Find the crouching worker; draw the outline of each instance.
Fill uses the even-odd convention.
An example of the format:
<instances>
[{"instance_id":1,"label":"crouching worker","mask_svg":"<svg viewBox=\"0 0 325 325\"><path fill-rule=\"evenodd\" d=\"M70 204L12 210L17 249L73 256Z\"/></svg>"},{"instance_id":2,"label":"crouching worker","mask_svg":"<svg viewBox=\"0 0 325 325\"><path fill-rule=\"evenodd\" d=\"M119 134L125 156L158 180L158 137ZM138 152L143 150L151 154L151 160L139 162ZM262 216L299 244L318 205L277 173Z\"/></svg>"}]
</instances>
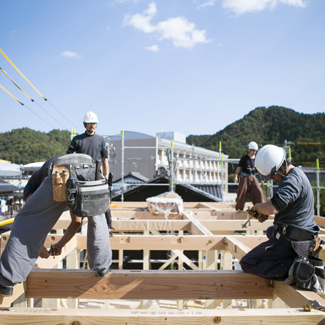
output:
<instances>
[{"instance_id":1,"label":"crouching worker","mask_svg":"<svg viewBox=\"0 0 325 325\"><path fill-rule=\"evenodd\" d=\"M50 158L37 172L32 175L24 190L24 198L26 203L15 218L8 242L2 254L0 264L0 295L11 296L13 292L13 286L17 283L24 282L32 269L38 257L47 258L51 255L60 255L62 249L76 233L80 227L83 216L88 218L87 249L90 268L101 276L108 275L112 259L112 254L109 239L109 230L106 223L105 212L109 205L108 187L105 178L100 175L103 180L96 180L96 167L91 157L83 153ZM72 220L60 241L56 243L48 251L43 246L47 236L61 215L69 207ZM87 195L89 202L83 202L80 193ZM89 194L88 190L95 194L93 202ZM65 184L63 191L59 192L61 184Z\"/></svg>"},{"instance_id":2,"label":"crouching worker","mask_svg":"<svg viewBox=\"0 0 325 325\"><path fill-rule=\"evenodd\" d=\"M268 228L266 232L268 240L254 248L241 259L240 264L243 271L268 279L282 281L286 284L291 284L295 283L300 287L316 292L323 293L325 276L323 268L323 261L317 258L320 248L318 235L319 229L314 220L314 201L312 189L306 176L302 170L290 164L286 159L286 154L283 148L272 145L266 145L260 149L256 156L255 164L258 171L266 180L271 179L280 185L271 200L265 203L257 203L251 209L259 213L258 221L264 222L268 215L275 214L274 225Z\"/></svg>"}]
</instances>

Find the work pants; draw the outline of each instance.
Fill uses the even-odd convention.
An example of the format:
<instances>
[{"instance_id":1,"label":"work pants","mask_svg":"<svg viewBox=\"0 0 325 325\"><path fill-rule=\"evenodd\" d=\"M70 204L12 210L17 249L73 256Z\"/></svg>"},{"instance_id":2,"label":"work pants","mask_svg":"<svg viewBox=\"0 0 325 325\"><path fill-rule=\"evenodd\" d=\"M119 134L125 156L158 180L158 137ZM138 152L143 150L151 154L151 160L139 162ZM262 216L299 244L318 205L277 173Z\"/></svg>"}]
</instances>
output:
<instances>
[{"instance_id":1,"label":"work pants","mask_svg":"<svg viewBox=\"0 0 325 325\"><path fill-rule=\"evenodd\" d=\"M47 235L51 230L67 206L67 202L57 202L53 201L52 188L52 179L50 175L44 179L40 187L33 194L26 203L16 217L13 225L9 239L2 254L0 264L0 284L6 287L13 287L14 284L24 282L32 269L40 253ZM88 227L87 244L89 265L92 270L104 274L108 273L112 260L112 255L109 238L109 230L107 226L105 214L88 218Z\"/></svg>"},{"instance_id":2,"label":"work pants","mask_svg":"<svg viewBox=\"0 0 325 325\"><path fill-rule=\"evenodd\" d=\"M297 256L293 248L288 245L285 245L274 236L275 227L271 225L267 230L268 241L260 244L253 249L242 258L240 262L241 267L244 272L252 274L271 280L284 281L288 276L288 272L296 257Z\"/></svg>"},{"instance_id":3,"label":"work pants","mask_svg":"<svg viewBox=\"0 0 325 325\"><path fill-rule=\"evenodd\" d=\"M241 177L239 182L239 186L237 192L237 202L235 206L236 211L237 210L243 210L249 193L250 195L251 200L254 205L257 203L262 203L266 202L262 189L257 180L255 176L248 176L246 177Z\"/></svg>"}]
</instances>

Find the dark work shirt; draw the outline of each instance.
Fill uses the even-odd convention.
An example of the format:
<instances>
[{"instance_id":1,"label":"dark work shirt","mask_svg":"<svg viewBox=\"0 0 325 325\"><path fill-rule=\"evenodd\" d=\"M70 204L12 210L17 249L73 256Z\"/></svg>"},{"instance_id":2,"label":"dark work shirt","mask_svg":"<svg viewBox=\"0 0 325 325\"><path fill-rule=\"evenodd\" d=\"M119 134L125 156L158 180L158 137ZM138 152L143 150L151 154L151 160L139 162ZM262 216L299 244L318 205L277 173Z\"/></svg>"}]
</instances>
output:
<instances>
[{"instance_id":1,"label":"dark work shirt","mask_svg":"<svg viewBox=\"0 0 325 325\"><path fill-rule=\"evenodd\" d=\"M36 171L30 178L24 189L23 199L26 200L26 196L30 193L34 193L48 175L49 171L48 171L51 164L52 163L60 156L55 156L46 161L39 170Z\"/></svg>"},{"instance_id":2,"label":"dark work shirt","mask_svg":"<svg viewBox=\"0 0 325 325\"><path fill-rule=\"evenodd\" d=\"M272 204L279 212L275 217L274 222L277 223L297 226L307 230L312 230L316 225L314 218L314 198L311 186L308 179L303 171L299 168L295 167L284 177L272 199L271 200Z\"/></svg>"},{"instance_id":3,"label":"dark work shirt","mask_svg":"<svg viewBox=\"0 0 325 325\"><path fill-rule=\"evenodd\" d=\"M248 154L244 156L240 159L238 166L242 168L242 173L248 174L254 176L256 172L255 163L255 158L251 158Z\"/></svg>"},{"instance_id":4,"label":"dark work shirt","mask_svg":"<svg viewBox=\"0 0 325 325\"><path fill-rule=\"evenodd\" d=\"M106 147L105 139L101 136L96 134L90 135L89 136L86 132L82 134L75 136L72 140L68 148L67 154L75 153L73 152L86 154L92 157L94 161L100 160L104 157L108 158L108 153Z\"/></svg>"}]
</instances>

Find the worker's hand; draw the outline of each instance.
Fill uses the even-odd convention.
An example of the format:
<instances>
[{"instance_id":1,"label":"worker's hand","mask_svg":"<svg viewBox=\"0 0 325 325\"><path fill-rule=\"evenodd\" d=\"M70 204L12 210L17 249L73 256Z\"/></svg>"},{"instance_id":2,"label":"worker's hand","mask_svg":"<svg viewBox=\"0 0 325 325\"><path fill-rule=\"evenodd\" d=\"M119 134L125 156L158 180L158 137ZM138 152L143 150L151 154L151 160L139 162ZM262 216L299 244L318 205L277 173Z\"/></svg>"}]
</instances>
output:
<instances>
[{"instance_id":1,"label":"worker's hand","mask_svg":"<svg viewBox=\"0 0 325 325\"><path fill-rule=\"evenodd\" d=\"M259 215L258 217L258 221L262 223L269 218L267 217L269 216L263 215Z\"/></svg>"},{"instance_id":2,"label":"worker's hand","mask_svg":"<svg viewBox=\"0 0 325 325\"><path fill-rule=\"evenodd\" d=\"M238 184L238 179L237 175L235 175L234 180L235 185L237 182Z\"/></svg>"},{"instance_id":3,"label":"worker's hand","mask_svg":"<svg viewBox=\"0 0 325 325\"><path fill-rule=\"evenodd\" d=\"M49 258L50 254L49 253L45 247L43 247L41 251L39 256L42 258Z\"/></svg>"},{"instance_id":4,"label":"worker's hand","mask_svg":"<svg viewBox=\"0 0 325 325\"><path fill-rule=\"evenodd\" d=\"M105 175L106 183L107 184L108 184L108 180L109 176L107 175Z\"/></svg>"},{"instance_id":5,"label":"worker's hand","mask_svg":"<svg viewBox=\"0 0 325 325\"><path fill-rule=\"evenodd\" d=\"M62 247L57 243L53 245L52 244L50 250L49 248L49 253L51 256L60 255L62 251Z\"/></svg>"},{"instance_id":6,"label":"worker's hand","mask_svg":"<svg viewBox=\"0 0 325 325\"><path fill-rule=\"evenodd\" d=\"M250 210L258 212L258 215L254 217L257 218L260 222L260 216L261 218L262 214L259 210L259 203L255 204L251 209L250 207Z\"/></svg>"},{"instance_id":7,"label":"worker's hand","mask_svg":"<svg viewBox=\"0 0 325 325\"><path fill-rule=\"evenodd\" d=\"M264 184L264 181L262 179L261 181L261 186L265 185Z\"/></svg>"}]
</instances>

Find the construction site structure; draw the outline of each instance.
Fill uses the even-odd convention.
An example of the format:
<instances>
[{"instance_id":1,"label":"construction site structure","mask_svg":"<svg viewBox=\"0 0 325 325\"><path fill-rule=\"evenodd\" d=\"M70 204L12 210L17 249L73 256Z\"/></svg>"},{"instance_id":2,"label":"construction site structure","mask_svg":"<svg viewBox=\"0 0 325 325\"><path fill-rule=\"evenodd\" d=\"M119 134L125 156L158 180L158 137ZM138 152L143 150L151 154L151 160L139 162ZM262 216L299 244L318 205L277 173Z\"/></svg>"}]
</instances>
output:
<instances>
[{"instance_id":1,"label":"construction site structure","mask_svg":"<svg viewBox=\"0 0 325 325\"><path fill-rule=\"evenodd\" d=\"M43 259L39 258L35 266L25 282L15 286L13 296L0 299L0 324L9 324L110 324L114 325L137 324L191 324L196 325L219 324L325 324L325 313L319 308L314 310L313 306L325 306L325 301L319 294L275 281L271 281L242 272L238 265L238 261L255 246L267 239L263 232L273 223L272 216L264 224L252 219L248 228L242 228L248 215L234 210L234 203L183 203L182 212L167 215L150 213L146 202L111 202L113 235L110 239L113 252L113 262L111 272L102 278L87 268L86 237L86 226L63 248L62 255ZM60 217L52 232L46 237L45 246L49 247L60 239L70 222L70 214L66 212ZM0 251L3 252L10 233L1 234ZM325 218L314 216L318 225L325 226ZM167 252L164 259L155 257L157 252ZM325 241L325 234L323 228L319 236ZM321 251L320 257L324 259L325 253ZM134 269L136 263L141 266Z\"/></svg>"}]
</instances>

